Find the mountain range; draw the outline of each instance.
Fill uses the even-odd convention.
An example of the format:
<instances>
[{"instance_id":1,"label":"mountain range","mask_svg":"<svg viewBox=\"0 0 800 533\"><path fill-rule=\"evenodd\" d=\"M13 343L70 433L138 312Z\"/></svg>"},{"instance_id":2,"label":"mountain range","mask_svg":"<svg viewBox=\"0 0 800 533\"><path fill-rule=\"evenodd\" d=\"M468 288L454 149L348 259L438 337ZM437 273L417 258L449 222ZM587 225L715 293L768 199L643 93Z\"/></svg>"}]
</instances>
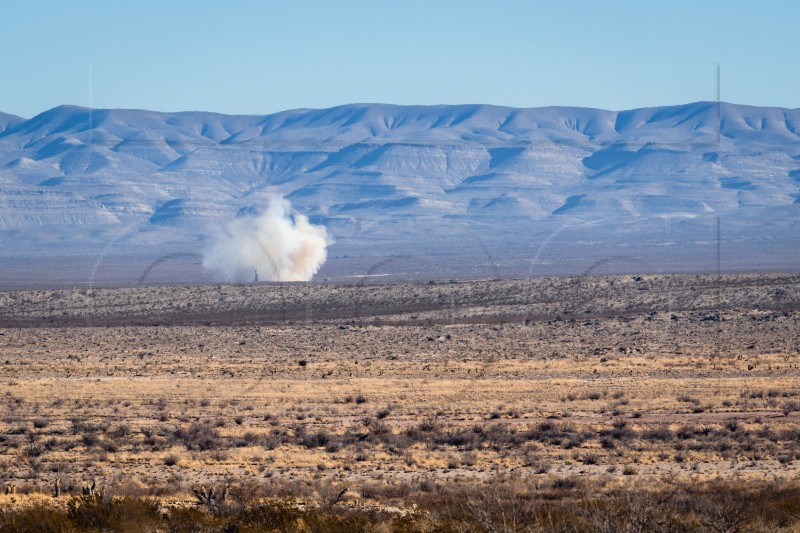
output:
<instances>
[{"instance_id":1,"label":"mountain range","mask_svg":"<svg viewBox=\"0 0 800 533\"><path fill-rule=\"evenodd\" d=\"M7 282L29 278L93 282L102 270L105 281L135 282L159 260L163 281L203 279L198 259L210 230L279 194L314 223L325 225L334 242L319 277L340 278L390 274L402 277L479 277L622 271L787 270L800 265L800 110L699 102L682 105L616 111L569 107L514 108L485 105L404 106L377 104L350 104L327 109L300 109L259 116L238 116L201 112L164 112L60 106L28 119L0 112L0 262L0 276Z\"/></svg>"}]
</instances>

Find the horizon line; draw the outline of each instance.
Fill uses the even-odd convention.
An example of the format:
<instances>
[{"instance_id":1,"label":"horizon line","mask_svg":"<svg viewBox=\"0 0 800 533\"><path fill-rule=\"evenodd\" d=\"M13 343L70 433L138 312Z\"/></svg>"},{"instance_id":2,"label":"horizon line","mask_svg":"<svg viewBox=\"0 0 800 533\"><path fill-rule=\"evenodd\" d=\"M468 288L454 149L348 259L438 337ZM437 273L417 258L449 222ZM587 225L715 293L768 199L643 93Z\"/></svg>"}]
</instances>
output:
<instances>
[{"instance_id":1,"label":"horizon line","mask_svg":"<svg viewBox=\"0 0 800 533\"><path fill-rule=\"evenodd\" d=\"M327 107L308 107L292 108L266 113L227 113L215 111L198 109L165 111L143 108L125 107L92 107L74 104L61 104L44 110L29 118L0 110L0 113L27 121L34 119L49 112L62 108L74 108L90 111L135 111L162 114L181 114L202 113L229 116L265 117L284 113L321 111L347 107L358 107L383 106L403 108L429 108L486 107L521 110L553 109L557 108L591 110L613 113L651 109L684 107L700 104L721 105L765 109L800 110L800 107L796 108L777 106L767 106L737 103L725 101L705 100L699 100L685 103L636 107L621 109L611 109L596 107L573 105L549 105L524 107L485 103L435 104L399 104L384 102L354 102L339 104Z\"/></svg>"}]
</instances>

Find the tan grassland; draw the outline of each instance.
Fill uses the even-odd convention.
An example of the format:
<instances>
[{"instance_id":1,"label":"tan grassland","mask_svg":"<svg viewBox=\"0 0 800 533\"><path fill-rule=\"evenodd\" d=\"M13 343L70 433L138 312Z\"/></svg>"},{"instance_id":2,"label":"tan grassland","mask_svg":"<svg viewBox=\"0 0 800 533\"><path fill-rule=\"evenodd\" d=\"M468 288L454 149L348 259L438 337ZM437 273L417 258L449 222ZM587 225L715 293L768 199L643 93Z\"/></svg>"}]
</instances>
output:
<instances>
[{"instance_id":1,"label":"tan grassland","mask_svg":"<svg viewBox=\"0 0 800 533\"><path fill-rule=\"evenodd\" d=\"M800 277L788 274L745 274L721 276L615 276L384 285L327 285L168 287L0 292L0 482L15 486L16 494L0 495L0 506L51 497L57 479L63 494L76 494L94 481L109 495L154 495L169 503L192 503L191 487L259 484L263 493L288 494L310 501L326 500L347 486L344 505L408 505L391 487L417 490L426 483L476 483L499 476L521 476L543 485L566 479L591 480L605 487L639 484L656 487L672 482L797 480L800 467Z\"/></svg>"}]
</instances>

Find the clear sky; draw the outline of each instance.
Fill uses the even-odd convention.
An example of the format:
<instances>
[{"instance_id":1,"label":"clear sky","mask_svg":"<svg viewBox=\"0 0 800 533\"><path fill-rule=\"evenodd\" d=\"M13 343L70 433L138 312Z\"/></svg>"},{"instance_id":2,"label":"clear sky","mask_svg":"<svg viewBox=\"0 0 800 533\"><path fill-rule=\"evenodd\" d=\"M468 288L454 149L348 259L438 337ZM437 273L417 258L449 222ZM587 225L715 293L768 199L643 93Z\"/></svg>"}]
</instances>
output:
<instances>
[{"instance_id":1,"label":"clear sky","mask_svg":"<svg viewBox=\"0 0 800 533\"><path fill-rule=\"evenodd\" d=\"M169 111L204 110L231 113L263 114L291 108L325 107L354 102L413 104L485 103L524 107L564 105L621 109L716 99L717 91L716 65L721 65L721 100L747 104L800 108L800 2L794 1L502 1L436 0L422 1L179 1L175 0L25 1L0 0L0 111L28 117L60 104Z\"/></svg>"}]
</instances>

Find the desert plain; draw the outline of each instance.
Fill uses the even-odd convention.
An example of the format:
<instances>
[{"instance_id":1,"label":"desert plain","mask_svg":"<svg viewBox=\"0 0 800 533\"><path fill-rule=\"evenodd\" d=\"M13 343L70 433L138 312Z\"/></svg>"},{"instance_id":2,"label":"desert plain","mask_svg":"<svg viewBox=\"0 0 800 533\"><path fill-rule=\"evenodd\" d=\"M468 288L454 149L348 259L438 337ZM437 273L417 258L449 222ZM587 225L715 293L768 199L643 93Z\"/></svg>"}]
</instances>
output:
<instances>
[{"instance_id":1,"label":"desert plain","mask_svg":"<svg viewBox=\"0 0 800 533\"><path fill-rule=\"evenodd\" d=\"M323 508L332 513L372 513L365 529L509 531L559 529L556 517L547 522L533 501L574 501L580 521L571 530L601 530L593 503L598 495L630 503L630 494L651 493L678 506L679 495L706 487L713 493L797 491L800 458L800 275L762 274L589 276L426 283L272 284L60 289L0 292L0 478L5 489L0 501L7 513L35 505L58 508L88 492L101 499L143 498L163 509L190 508L210 513L224 501L276 501L298 511ZM794 530L800 518L800 499L776 523L750 509L732 524L740 529ZM734 530L718 508L708 512L688 506L691 529ZM677 530L678 516L645 522L644 530ZM277 530L315 530L309 517L292 518ZM622 504L614 525L629 528L633 511ZM502 520L484 509L505 509Z\"/></svg>"}]
</instances>

